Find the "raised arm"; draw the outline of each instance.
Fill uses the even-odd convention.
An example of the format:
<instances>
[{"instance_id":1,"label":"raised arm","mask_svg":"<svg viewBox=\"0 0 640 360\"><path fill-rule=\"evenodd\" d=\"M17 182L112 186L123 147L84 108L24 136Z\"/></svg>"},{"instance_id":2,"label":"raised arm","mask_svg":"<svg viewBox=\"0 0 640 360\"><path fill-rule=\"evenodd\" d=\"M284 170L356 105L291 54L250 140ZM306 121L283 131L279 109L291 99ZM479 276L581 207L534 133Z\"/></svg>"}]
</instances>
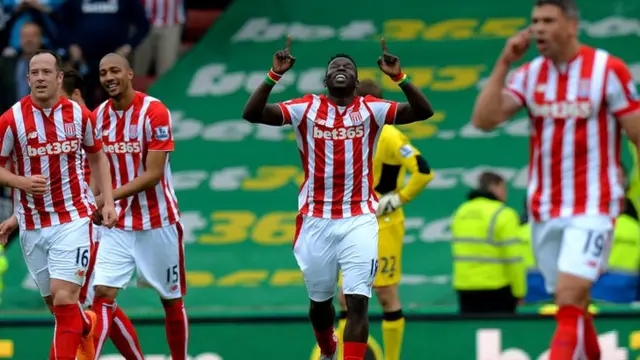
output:
<instances>
[{"instance_id":1,"label":"raised arm","mask_svg":"<svg viewBox=\"0 0 640 360\"><path fill-rule=\"evenodd\" d=\"M242 116L246 120L250 122L275 126L280 126L285 124L285 120L284 115L280 107L276 104L268 104L268 99L272 89L281 78L295 63L295 58L290 53L291 39L288 35L285 49L277 51L274 55L272 67L262 83L254 91L245 105Z\"/></svg>"},{"instance_id":2,"label":"raised arm","mask_svg":"<svg viewBox=\"0 0 640 360\"><path fill-rule=\"evenodd\" d=\"M434 112L428 100L421 90L409 81L407 75L402 72L399 59L398 57L388 53L385 40L381 39L382 50L383 54L378 60L378 64L381 70L400 86L408 102L398 103L394 124L406 124L427 119L433 116Z\"/></svg>"},{"instance_id":3,"label":"raised arm","mask_svg":"<svg viewBox=\"0 0 640 360\"><path fill-rule=\"evenodd\" d=\"M472 117L472 124L480 129L488 131L493 129L510 118L519 110L524 106L523 88L524 80L524 69L522 69L514 75L510 83L509 89L505 87L506 77L513 62L521 59L529 46L530 36L528 28L508 40L502 53L495 65L489 77L477 98L474 107Z\"/></svg>"}]
</instances>

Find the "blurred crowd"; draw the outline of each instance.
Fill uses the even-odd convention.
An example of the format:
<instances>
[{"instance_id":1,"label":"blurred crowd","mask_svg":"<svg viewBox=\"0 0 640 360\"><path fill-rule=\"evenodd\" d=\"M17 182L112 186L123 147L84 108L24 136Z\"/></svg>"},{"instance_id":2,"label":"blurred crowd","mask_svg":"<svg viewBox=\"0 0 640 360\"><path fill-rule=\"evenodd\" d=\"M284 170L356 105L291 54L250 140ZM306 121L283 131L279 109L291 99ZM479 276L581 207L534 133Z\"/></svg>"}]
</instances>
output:
<instances>
[{"instance_id":1,"label":"blurred crowd","mask_svg":"<svg viewBox=\"0 0 640 360\"><path fill-rule=\"evenodd\" d=\"M172 67L179 55L181 32L185 19L185 4L183 0L4 0L0 16L0 46L3 50L0 61L0 111L4 111L19 99L30 92L26 79L28 60L35 51L42 48L53 50L60 54L66 68L74 68L85 77L87 105L92 108L104 99L100 90L98 67L101 57L110 52L116 52L131 59L136 74L144 76L151 74L160 75Z\"/></svg>"}]
</instances>

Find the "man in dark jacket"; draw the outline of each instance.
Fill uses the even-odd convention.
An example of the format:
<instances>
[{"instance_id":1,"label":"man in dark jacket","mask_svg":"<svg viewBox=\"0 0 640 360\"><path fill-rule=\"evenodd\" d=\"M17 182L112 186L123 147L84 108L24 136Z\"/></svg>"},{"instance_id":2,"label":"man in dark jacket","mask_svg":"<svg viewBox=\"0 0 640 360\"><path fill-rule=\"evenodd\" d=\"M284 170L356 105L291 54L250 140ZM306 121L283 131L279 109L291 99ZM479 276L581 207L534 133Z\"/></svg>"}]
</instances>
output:
<instances>
[{"instance_id":1,"label":"man in dark jacket","mask_svg":"<svg viewBox=\"0 0 640 360\"><path fill-rule=\"evenodd\" d=\"M104 97L94 97L100 88L98 67L101 58L108 53L115 52L127 57L140 43L146 36L149 30L149 24L142 1L138 0L69 0L62 6L59 16L63 18L62 31L68 45L69 56L78 68L86 67L86 72L83 74L86 82L87 106L94 109Z\"/></svg>"}]
</instances>

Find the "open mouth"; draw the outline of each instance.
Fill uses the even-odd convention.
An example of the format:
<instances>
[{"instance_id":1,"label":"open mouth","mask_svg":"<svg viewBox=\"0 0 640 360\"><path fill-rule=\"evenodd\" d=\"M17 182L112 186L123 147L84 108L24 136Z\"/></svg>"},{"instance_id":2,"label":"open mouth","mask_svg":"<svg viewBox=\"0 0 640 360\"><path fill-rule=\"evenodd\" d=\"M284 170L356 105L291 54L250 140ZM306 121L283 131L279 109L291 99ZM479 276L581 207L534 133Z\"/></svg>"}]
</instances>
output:
<instances>
[{"instance_id":1,"label":"open mouth","mask_svg":"<svg viewBox=\"0 0 640 360\"><path fill-rule=\"evenodd\" d=\"M117 90L118 84L116 83L109 83L108 85L107 83L107 87L106 85L108 91L112 91Z\"/></svg>"},{"instance_id":2,"label":"open mouth","mask_svg":"<svg viewBox=\"0 0 640 360\"><path fill-rule=\"evenodd\" d=\"M343 82L347 80L347 76L343 74L339 74L335 76L334 79L339 82Z\"/></svg>"},{"instance_id":3,"label":"open mouth","mask_svg":"<svg viewBox=\"0 0 640 360\"><path fill-rule=\"evenodd\" d=\"M36 85L35 89L38 90L42 91L47 89L47 86L43 84L39 84L41 85Z\"/></svg>"}]
</instances>

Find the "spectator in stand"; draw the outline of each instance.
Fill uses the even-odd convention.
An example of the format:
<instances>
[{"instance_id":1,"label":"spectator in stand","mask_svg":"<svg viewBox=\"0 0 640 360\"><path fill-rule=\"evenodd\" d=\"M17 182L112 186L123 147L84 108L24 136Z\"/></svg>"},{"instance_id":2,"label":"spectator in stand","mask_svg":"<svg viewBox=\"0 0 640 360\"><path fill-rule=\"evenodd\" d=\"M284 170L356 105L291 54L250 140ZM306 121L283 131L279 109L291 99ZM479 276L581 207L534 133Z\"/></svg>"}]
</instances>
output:
<instances>
[{"instance_id":1,"label":"spectator in stand","mask_svg":"<svg viewBox=\"0 0 640 360\"><path fill-rule=\"evenodd\" d=\"M17 51L21 45L21 29L25 23L32 22L39 25L43 34L42 38L42 42L45 47L51 49L58 48L60 41L59 31L52 14L67 0L1 0L5 12L12 14L13 21L9 30L9 46Z\"/></svg>"},{"instance_id":2,"label":"spectator in stand","mask_svg":"<svg viewBox=\"0 0 640 360\"><path fill-rule=\"evenodd\" d=\"M180 45L181 41L182 27L185 21L185 9L183 0L141 0L144 4L147 16L151 25L151 29L148 35L142 43L136 48L134 56L134 72L142 76L149 75L151 64L155 62L156 77L162 75L174 65L180 52Z\"/></svg>"},{"instance_id":3,"label":"spectator in stand","mask_svg":"<svg viewBox=\"0 0 640 360\"><path fill-rule=\"evenodd\" d=\"M5 52L0 59L0 113L4 113L7 110L20 99L30 93L30 89L27 80L28 63L30 59L35 52L43 47L41 30L39 26L31 21L23 24L20 30L20 45L16 51Z\"/></svg>"},{"instance_id":4,"label":"spectator in stand","mask_svg":"<svg viewBox=\"0 0 640 360\"><path fill-rule=\"evenodd\" d=\"M95 108L104 98L104 94L101 90L98 71L100 59L108 53L115 52L126 57L130 55L131 51L139 45L149 32L149 26L144 7L140 0L67 0L61 8L60 16L62 20L64 36L68 45L70 59L83 74L86 82L86 100L88 108ZM86 64L86 72L80 69Z\"/></svg>"}]
</instances>

